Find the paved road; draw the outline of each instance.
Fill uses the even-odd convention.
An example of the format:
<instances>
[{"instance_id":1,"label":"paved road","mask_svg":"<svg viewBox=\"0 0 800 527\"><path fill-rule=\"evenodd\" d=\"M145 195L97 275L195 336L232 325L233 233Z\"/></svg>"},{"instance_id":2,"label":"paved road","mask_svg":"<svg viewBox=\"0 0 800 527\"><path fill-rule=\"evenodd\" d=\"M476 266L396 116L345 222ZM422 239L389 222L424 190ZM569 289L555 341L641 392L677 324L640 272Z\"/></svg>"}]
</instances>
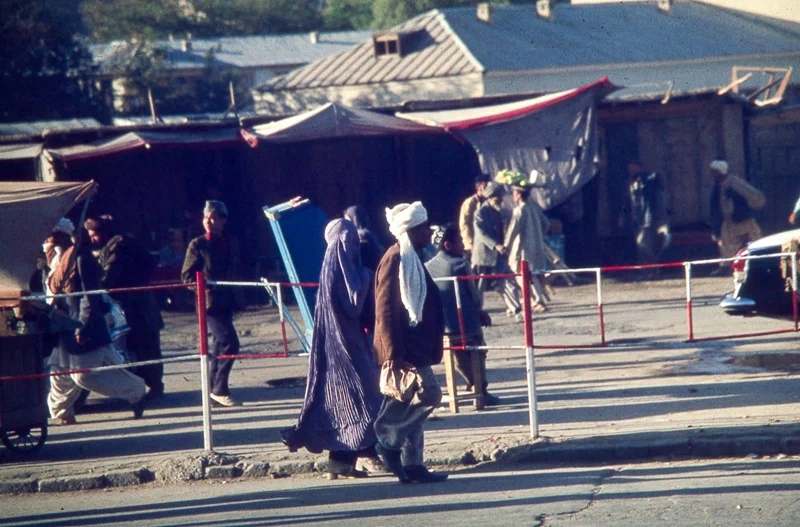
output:
<instances>
[{"instance_id":1,"label":"paved road","mask_svg":"<svg viewBox=\"0 0 800 527\"><path fill-rule=\"evenodd\" d=\"M388 477L333 482L309 477L282 479L156 487L151 485L131 489L52 494L0 496L1 525L66 526L125 525L174 527L183 526L244 526L349 524L363 526L401 525L408 526L490 525L495 526L584 526L627 525L660 526L691 525L720 526L743 525L800 526L800 457L789 458L667 462L617 466L561 467L533 467L501 472L490 466L454 474L443 484L403 486Z\"/></svg>"},{"instance_id":2,"label":"paved road","mask_svg":"<svg viewBox=\"0 0 800 527\"><path fill-rule=\"evenodd\" d=\"M656 443L658 455L696 453L717 456L800 452L800 382L796 333L786 333L751 339L736 339L688 344L684 342L686 321L683 280L675 278L646 282L609 281L604 286L608 348L580 348L599 339L595 285L558 288L551 311L535 318L536 343L542 345L569 344L575 348L536 350L537 387L540 433L550 446L572 446L590 450L603 447L612 455L582 457L591 460L614 460L650 454L629 446ZM26 459L0 447L0 492L14 492L22 486L35 491L38 482L70 489L91 488L83 483L113 472L149 469L157 479L180 480L204 475L198 456L203 445L198 365L196 361L166 365L167 400L148 409L143 420L132 420L128 403L93 397L88 412L78 416L78 426L51 427L47 443L38 455ZM285 474L287 463L305 471L317 457L302 451L291 455L278 439L278 430L296 423L304 391L303 386L271 386L275 380L304 376L308 366L306 357L237 362L230 381L235 395L244 402L244 407L214 410L214 444L218 452L229 454L248 462L264 462ZM467 407L458 415L441 408L426 429L426 459L447 464L471 451L478 460L529 445L525 357L521 350L492 350L487 361L490 390L504 399L502 405L477 412ZM787 328L789 321L760 317L728 317L716 306L721 295L731 286L730 278L704 278L694 281L696 336ZM246 353L278 350L280 346L276 309L254 309L238 315L236 321ZM191 353L197 338L194 314L166 314L168 328L162 334L166 356ZM496 325L486 331L488 343L509 347L522 344L522 328L504 315L498 294L486 295ZM792 448L778 449L759 441L764 436L793 439ZM709 437L723 439L716 449L685 448L688 441L709 443ZM743 448L732 448L734 436L751 439ZM175 471L172 461L192 462L192 466ZM767 363L767 358L792 359L795 364ZM664 443L682 445L677 452L664 452ZM443 382L443 367L435 369Z\"/></svg>"}]
</instances>

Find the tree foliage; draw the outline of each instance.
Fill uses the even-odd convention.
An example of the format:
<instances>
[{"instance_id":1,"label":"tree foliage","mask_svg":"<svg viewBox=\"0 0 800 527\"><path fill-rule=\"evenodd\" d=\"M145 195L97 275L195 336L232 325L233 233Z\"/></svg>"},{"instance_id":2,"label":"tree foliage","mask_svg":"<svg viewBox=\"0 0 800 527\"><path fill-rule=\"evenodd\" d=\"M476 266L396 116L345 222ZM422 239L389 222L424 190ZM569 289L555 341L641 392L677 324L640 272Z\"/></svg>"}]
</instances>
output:
<instances>
[{"instance_id":1,"label":"tree foliage","mask_svg":"<svg viewBox=\"0 0 800 527\"><path fill-rule=\"evenodd\" d=\"M76 37L82 29L82 22L78 12L78 0L61 0L54 2L43 0L0 0L0 50L0 84L2 88L0 95L0 119L6 121L55 119L79 116L95 116L103 118L98 94L91 79L91 57L87 48Z\"/></svg>"},{"instance_id":2,"label":"tree foliage","mask_svg":"<svg viewBox=\"0 0 800 527\"><path fill-rule=\"evenodd\" d=\"M189 33L197 37L205 37L296 32L321 28L322 18L314 0L84 0L82 12L93 38L100 40L123 40L135 37L151 40Z\"/></svg>"},{"instance_id":3,"label":"tree foliage","mask_svg":"<svg viewBox=\"0 0 800 527\"><path fill-rule=\"evenodd\" d=\"M328 0L322 12L325 28L329 30L337 30L368 29L372 26L374 18L372 4L372 0Z\"/></svg>"},{"instance_id":4,"label":"tree foliage","mask_svg":"<svg viewBox=\"0 0 800 527\"><path fill-rule=\"evenodd\" d=\"M135 54L124 70L119 72L120 77L124 79L125 97L117 110L118 115L141 115L149 112L148 89L152 92L158 112L163 115L178 114L189 114L225 111L230 104L229 83L233 82L235 89L240 80L236 71L220 67L216 61L213 50L209 51L205 58L205 64L199 75L193 75L182 77L171 73L167 70L163 54L160 50L142 42L140 46L141 51ZM240 102L248 95L237 89L237 98Z\"/></svg>"}]
</instances>

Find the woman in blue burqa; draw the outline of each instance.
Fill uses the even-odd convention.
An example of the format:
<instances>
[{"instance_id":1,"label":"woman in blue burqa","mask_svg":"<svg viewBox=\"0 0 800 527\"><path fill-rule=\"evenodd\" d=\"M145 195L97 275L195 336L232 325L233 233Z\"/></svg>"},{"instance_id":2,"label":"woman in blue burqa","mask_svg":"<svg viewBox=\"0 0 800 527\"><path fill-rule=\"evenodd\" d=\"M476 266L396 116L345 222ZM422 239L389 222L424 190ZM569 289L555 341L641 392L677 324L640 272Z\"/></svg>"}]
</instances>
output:
<instances>
[{"instance_id":1,"label":"woman in blue burqa","mask_svg":"<svg viewBox=\"0 0 800 527\"><path fill-rule=\"evenodd\" d=\"M366 333L369 310L373 310L373 273L361 264L358 231L349 220L338 219L329 223L325 231L327 248L322 267L315 311L315 318L306 391L302 410L296 426L279 432L283 441L292 452L302 447L313 453L329 450L328 472L332 480L339 476L364 477L370 472L383 472L374 450L376 440L373 424L384 398L379 390L379 371L373 360Z\"/></svg>"}]
</instances>

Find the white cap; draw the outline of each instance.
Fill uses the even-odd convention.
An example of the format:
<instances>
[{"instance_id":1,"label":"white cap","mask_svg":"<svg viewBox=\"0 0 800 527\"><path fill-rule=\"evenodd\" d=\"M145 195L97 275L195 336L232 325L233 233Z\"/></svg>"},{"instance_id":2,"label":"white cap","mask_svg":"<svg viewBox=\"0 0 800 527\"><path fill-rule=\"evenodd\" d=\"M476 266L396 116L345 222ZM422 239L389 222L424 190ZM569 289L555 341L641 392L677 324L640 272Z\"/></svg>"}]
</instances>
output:
<instances>
[{"instance_id":1,"label":"white cap","mask_svg":"<svg viewBox=\"0 0 800 527\"><path fill-rule=\"evenodd\" d=\"M75 229L73 222L67 218L61 218L56 225L53 230L55 232L61 232L69 236L73 236Z\"/></svg>"},{"instance_id":2,"label":"white cap","mask_svg":"<svg viewBox=\"0 0 800 527\"><path fill-rule=\"evenodd\" d=\"M710 168L724 175L728 174L729 165L726 161L721 159L717 159L710 163Z\"/></svg>"}]
</instances>

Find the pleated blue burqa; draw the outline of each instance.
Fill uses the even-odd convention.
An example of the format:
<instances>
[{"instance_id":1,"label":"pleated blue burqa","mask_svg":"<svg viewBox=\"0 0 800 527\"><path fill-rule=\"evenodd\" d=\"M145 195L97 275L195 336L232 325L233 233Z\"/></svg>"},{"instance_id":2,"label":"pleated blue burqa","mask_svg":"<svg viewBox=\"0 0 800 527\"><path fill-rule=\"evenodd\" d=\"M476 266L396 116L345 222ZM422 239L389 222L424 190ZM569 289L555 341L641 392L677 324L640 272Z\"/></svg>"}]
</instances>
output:
<instances>
[{"instance_id":1,"label":"pleated blue burqa","mask_svg":"<svg viewBox=\"0 0 800 527\"><path fill-rule=\"evenodd\" d=\"M304 404L297 424L293 431L284 431L280 434L291 451L304 448L316 454L324 450L341 451L358 451L373 446L376 440L373 425L383 399L379 389L379 369L373 362L370 346L362 322L362 312L372 304L373 280L372 272L361 264L358 231L349 220L338 219L329 223L325 232L327 248L322 267L315 311L315 323L310 354L310 362Z\"/></svg>"}]
</instances>

